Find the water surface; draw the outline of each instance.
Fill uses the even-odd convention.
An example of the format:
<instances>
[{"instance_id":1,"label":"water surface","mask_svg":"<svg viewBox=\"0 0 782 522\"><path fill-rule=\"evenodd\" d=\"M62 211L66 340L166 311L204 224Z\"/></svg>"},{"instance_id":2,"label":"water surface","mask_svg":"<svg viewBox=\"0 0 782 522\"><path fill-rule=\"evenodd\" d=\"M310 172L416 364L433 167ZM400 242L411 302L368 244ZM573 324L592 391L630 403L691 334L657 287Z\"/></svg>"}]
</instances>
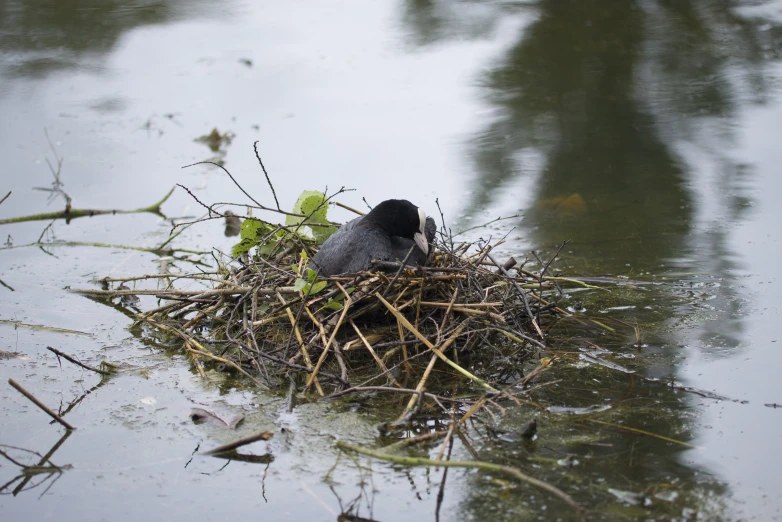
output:
<instances>
[{"instance_id":1,"label":"water surface","mask_svg":"<svg viewBox=\"0 0 782 522\"><path fill-rule=\"evenodd\" d=\"M541 378L560 382L538 393L552 412L511 407L494 428L510 433L535 416L540 436L532 445L477 429L472 448L481 459L517 465L571 493L595 519L752 519L779 520L782 499L776 485L782 420L772 404L782 404L773 371L781 365L777 260L780 253L779 146L782 3L717 0L477 2L395 1L391 2L242 2L30 3L11 1L0 4L0 149L3 159L0 218L61 209L64 202L32 188L52 186L50 167L62 158L60 177L76 208L132 208L151 204L180 182L205 202L246 200L221 172L208 166L180 167L206 159L221 160L249 192L269 205L273 201L251 148L256 140L283 207L290 207L302 189L352 187L340 200L357 208L391 197L406 197L434 212L437 199L454 231L513 215L467 237L509 236L501 254L524 258L532 249L549 256L562 241L572 239L555 266L563 275L606 276L659 284L570 293L562 302L617 327L615 334L565 321L553 332L561 362ZM337 456L334 437L368 445L382 444L374 427L398 402L308 403L287 414L281 396L254 392L216 375L204 383L183 358L152 347L126 330L131 321L116 310L67 292L65 286L85 287L93 277L155 273L157 256L132 250L83 246L22 247L39 239L150 246L164 242L171 225L155 215L141 214L75 220L3 225L0 258L0 318L85 332L77 335L0 325L1 350L23 354L0 364L0 378L15 378L48 404L62 408L89 392L66 416L78 429L59 446L52 461L74 466L56 480L0 497L4 519L127 520L153 517L177 520L248 516L279 520L334 520L343 511L378 520L434 519L442 470L404 469ZM454 520L571 519L570 510L536 490L481 473L450 471L440 517ZM4 384L0 443L44 453L65 433ZM239 434L270 429L276 438L251 448L263 461L249 464L195 455L238 435L209 425L193 425L188 416L192 406L247 418ZM58 361L45 347L54 346L97 365L102 359L134 368L94 390L98 377ZM177 237L176 247L194 250L231 247L218 222L208 222ZM181 189L163 207L169 217L201 215L198 204ZM195 140L214 129L236 135L216 153ZM17 468L2 462L0 484L13 479ZM473 458L461 440L454 445L454 459ZM334 208L331 217L344 221L350 213ZM632 324L640 327L643 345L638 349Z\"/></svg>"}]
</instances>

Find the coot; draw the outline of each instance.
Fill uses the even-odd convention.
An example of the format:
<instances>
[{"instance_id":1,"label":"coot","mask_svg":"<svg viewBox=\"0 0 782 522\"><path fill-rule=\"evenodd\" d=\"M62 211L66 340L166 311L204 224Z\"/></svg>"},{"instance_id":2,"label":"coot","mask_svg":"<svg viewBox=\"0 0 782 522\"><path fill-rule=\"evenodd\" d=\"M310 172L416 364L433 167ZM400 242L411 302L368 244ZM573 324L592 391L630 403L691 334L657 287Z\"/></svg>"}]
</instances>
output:
<instances>
[{"instance_id":1,"label":"coot","mask_svg":"<svg viewBox=\"0 0 782 522\"><path fill-rule=\"evenodd\" d=\"M366 215L355 219L344 225L327 240L323 244L312 259L311 268L320 270L320 275L325 276L362 271L371 268L371 260L402 261L415 243L416 247L408 260L408 264L426 264L429 247L434 238L436 227L433 218L428 218L423 210L406 200L385 200Z\"/></svg>"}]
</instances>

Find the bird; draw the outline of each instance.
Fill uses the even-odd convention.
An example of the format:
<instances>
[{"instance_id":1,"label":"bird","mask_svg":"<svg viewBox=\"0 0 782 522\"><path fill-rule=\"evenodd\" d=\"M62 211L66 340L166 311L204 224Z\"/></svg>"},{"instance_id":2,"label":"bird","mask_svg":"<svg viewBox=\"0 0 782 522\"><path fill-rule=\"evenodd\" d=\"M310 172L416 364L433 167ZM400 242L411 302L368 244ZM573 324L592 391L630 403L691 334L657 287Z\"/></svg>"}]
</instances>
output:
<instances>
[{"instance_id":1,"label":"bird","mask_svg":"<svg viewBox=\"0 0 782 522\"><path fill-rule=\"evenodd\" d=\"M382 202L376 206L367 214L351 221L342 226L322 244L318 252L313 257L309 266L324 276L353 273L370 269L373 260L388 261L403 261L414 244L415 248L406 263L413 265L426 265L430 251L429 244L433 241L437 226L431 217L427 218L425 211L407 200L390 199Z\"/></svg>"}]
</instances>

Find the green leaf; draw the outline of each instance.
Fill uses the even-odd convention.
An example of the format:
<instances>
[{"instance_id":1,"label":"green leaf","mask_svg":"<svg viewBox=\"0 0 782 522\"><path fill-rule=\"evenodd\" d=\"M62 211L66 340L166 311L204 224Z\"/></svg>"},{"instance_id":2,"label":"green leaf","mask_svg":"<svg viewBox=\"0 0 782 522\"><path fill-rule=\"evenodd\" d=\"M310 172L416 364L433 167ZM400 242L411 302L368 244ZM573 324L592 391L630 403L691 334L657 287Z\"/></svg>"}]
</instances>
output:
<instances>
[{"instance_id":1,"label":"green leaf","mask_svg":"<svg viewBox=\"0 0 782 522\"><path fill-rule=\"evenodd\" d=\"M240 241L233 248L232 253L233 257L237 257L242 254L248 253L253 247L260 246L258 253L263 256L268 256L276 248L279 241L284 241L286 236L286 232L282 230L274 231L277 227L260 220L247 218L243 221L240 230ZM262 245L261 243L266 238Z\"/></svg>"},{"instance_id":2,"label":"green leaf","mask_svg":"<svg viewBox=\"0 0 782 522\"><path fill-rule=\"evenodd\" d=\"M257 245L257 241L261 239L265 234L261 234L259 238L259 232L269 226L261 221L250 219L245 219L242 223L240 229L240 241L232 248L232 256L237 257L248 252L252 248Z\"/></svg>"},{"instance_id":3,"label":"green leaf","mask_svg":"<svg viewBox=\"0 0 782 522\"><path fill-rule=\"evenodd\" d=\"M310 295L313 295L318 293L324 289L328 284L328 281L319 281L312 284L312 290L310 291Z\"/></svg>"},{"instance_id":4,"label":"green leaf","mask_svg":"<svg viewBox=\"0 0 782 522\"><path fill-rule=\"evenodd\" d=\"M330 298L324 306L322 306L320 310L326 309L335 310L341 310L344 306L343 302L345 298L345 293L340 293ZM349 287L345 289L348 295L355 291L355 287Z\"/></svg>"},{"instance_id":5,"label":"green leaf","mask_svg":"<svg viewBox=\"0 0 782 522\"><path fill-rule=\"evenodd\" d=\"M296 278L294 285L294 289L297 291L302 291L306 295L309 290L309 295L313 295L318 293L322 291L328 285L328 281L320 281L312 283L308 283L302 278ZM310 284L312 288L310 289Z\"/></svg>"},{"instance_id":6,"label":"green leaf","mask_svg":"<svg viewBox=\"0 0 782 522\"><path fill-rule=\"evenodd\" d=\"M286 225L291 226L301 224L317 224L321 226L311 226L310 229L316 241L320 244L330 237L338 228L328 225L327 215L328 207L326 196L323 192L306 190L301 193L294 206L292 212L298 214L302 214L307 217L286 216Z\"/></svg>"},{"instance_id":7,"label":"green leaf","mask_svg":"<svg viewBox=\"0 0 782 522\"><path fill-rule=\"evenodd\" d=\"M321 310L325 309L334 310L340 310L345 306L341 302L331 299L322 307L321 306Z\"/></svg>"}]
</instances>

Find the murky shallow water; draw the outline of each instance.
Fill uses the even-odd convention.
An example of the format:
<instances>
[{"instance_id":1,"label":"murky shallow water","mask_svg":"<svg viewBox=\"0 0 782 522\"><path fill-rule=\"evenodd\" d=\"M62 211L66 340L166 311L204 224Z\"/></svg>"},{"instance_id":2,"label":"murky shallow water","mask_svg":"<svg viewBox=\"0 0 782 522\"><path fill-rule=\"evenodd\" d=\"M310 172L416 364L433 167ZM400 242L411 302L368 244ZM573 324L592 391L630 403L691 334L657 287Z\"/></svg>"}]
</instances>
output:
<instances>
[{"instance_id":1,"label":"murky shallow water","mask_svg":"<svg viewBox=\"0 0 782 522\"><path fill-rule=\"evenodd\" d=\"M644 347L638 352L631 327L612 335L563 324L556 335L574 339L557 346L564 361L544 378L562 380L539 397L561 409L538 416L540 437L532 446L489 436L471 440L481 459L516 464L572 493L598 519L681 517L779 519L782 500L776 486L782 419L769 404L781 404L774 370L781 365L777 260L780 249L780 120L780 2L691 1L618 3L581 2L315 2L286 5L233 2L29 6L19 1L0 6L0 148L3 158L1 218L62 208L31 188L51 186L49 137L63 160L62 179L77 208L134 208L150 204L179 182L206 201L241 201L241 194L215 169L181 166L216 156L195 138L217 128L237 135L221 157L251 193L272 201L251 149L256 139L284 207L304 188L356 188L341 200L354 207L389 197L407 197L431 209L437 197L456 230L503 216L520 214L489 228L497 236L512 230L504 253L519 255L573 238L558 266L564 273L647 279L664 285L572 294L592 316L641 326ZM286 415L281 397L248 392L220 379L204 382L190 373L186 360L160 354L128 333L129 320L114 310L62 290L65 286L85 287L92 277L154 273L155 256L130 250L66 246L48 249L16 248L0 252L0 291L0 319L78 330L90 335L72 335L0 325L1 349L24 354L0 364L0 378L20 381L48 404L66 406L99 383L95 375L58 362L44 347L54 346L94 364L107 359L137 368L90 392L66 417L79 428L56 450L53 462L74 465L56 481L0 498L4 519L210 519L230 515L292 520L334 520L343 509L382 521L433 518L442 473L337 457L333 436L368 445L379 444L374 427L386 412L373 406L353 411L350 404L307 404ZM450 471L440 519L498 520L571 517L566 508L535 490L483 473ZM46 239L152 246L164 241L170 226L152 214L84 219L54 224ZM45 454L64 433L14 391L2 385L0 442ZM262 429L275 430L275 439L251 448L271 462L231 463L193 453ZM216 222L180 235L177 246L199 250L230 247ZM237 433L190 422L188 415L194 406L248 419ZM37 240L47 221L3 226L4 238L17 247ZM164 207L168 216L197 215L197 205L180 190ZM627 374L579 355L591 342L613 352L599 359L640 372ZM510 409L498 427L511 433L535 414L531 409ZM734 400L718 400L646 380L642 376L673 381ZM594 421L625 426L695 445L698 449ZM647 493L651 506L633 506L627 492ZM17 469L4 460L0 484L13 479ZM455 444L454 459L471 458L463 443Z\"/></svg>"}]
</instances>

